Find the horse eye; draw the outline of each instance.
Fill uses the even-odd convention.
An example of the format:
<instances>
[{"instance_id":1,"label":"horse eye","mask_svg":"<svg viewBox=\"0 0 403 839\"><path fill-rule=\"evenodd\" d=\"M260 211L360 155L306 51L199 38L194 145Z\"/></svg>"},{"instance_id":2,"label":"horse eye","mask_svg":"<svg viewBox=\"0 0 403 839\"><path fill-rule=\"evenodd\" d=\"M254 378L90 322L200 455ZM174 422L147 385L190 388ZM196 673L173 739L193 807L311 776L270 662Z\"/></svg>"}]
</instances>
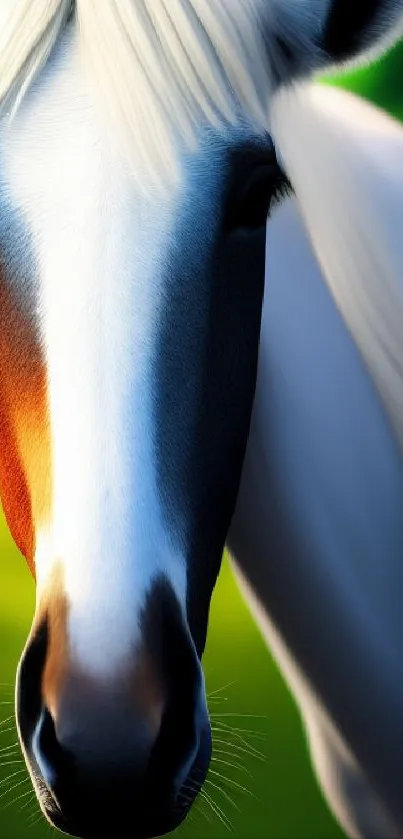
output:
<instances>
[{"instance_id":1,"label":"horse eye","mask_svg":"<svg viewBox=\"0 0 403 839\"><path fill-rule=\"evenodd\" d=\"M277 164L270 163L260 167L253 172L230 208L228 223L229 229L233 231L238 230L251 231L260 229L265 225L270 211L277 202L283 197L287 190L287 181Z\"/></svg>"}]
</instances>

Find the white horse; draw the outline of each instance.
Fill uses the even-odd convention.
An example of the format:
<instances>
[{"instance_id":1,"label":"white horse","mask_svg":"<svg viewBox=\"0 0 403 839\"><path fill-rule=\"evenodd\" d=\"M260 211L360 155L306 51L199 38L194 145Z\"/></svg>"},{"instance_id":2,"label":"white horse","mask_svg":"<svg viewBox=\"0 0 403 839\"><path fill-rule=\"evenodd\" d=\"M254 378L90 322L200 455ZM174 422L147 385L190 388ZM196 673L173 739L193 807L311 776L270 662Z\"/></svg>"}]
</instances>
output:
<instances>
[{"instance_id":1,"label":"white horse","mask_svg":"<svg viewBox=\"0 0 403 839\"><path fill-rule=\"evenodd\" d=\"M403 183L403 135L400 126L373 107L339 90L316 87L307 91L302 114L296 102L295 119L299 129L297 149L293 152L286 130L289 113L285 118L281 139L298 200L290 199L273 213L267 232L266 284L256 396L242 482L229 539L242 589L297 701L305 724L314 767L332 810L349 835L377 839L403 836L402 758L403 734L402 598L403 590L403 466L401 449L403 425L401 286ZM338 305L336 309L322 278L326 279ZM302 160L313 159L313 171Z\"/></svg>"},{"instance_id":2,"label":"white horse","mask_svg":"<svg viewBox=\"0 0 403 839\"><path fill-rule=\"evenodd\" d=\"M403 832L400 631L400 611L401 387L403 349L400 345L401 184L402 132L394 123L350 97L300 81L315 70L384 48L400 33L403 2L368 2L351 11L340 0L5 0L0 7L0 386L1 496L10 529L37 579L37 610L17 678L17 719L22 747L42 811L52 824L85 839L119 831L120 818L132 818L137 837L162 835L183 821L204 781L212 749L201 664L211 596L234 510L248 438L256 380L265 267L266 218L269 211L266 291L257 392L242 485L229 540L254 607L305 714L318 773L331 805L352 835L400 836ZM328 284L353 336L325 293ZM312 256L299 216L303 219L317 257Z\"/></svg>"}]
</instances>

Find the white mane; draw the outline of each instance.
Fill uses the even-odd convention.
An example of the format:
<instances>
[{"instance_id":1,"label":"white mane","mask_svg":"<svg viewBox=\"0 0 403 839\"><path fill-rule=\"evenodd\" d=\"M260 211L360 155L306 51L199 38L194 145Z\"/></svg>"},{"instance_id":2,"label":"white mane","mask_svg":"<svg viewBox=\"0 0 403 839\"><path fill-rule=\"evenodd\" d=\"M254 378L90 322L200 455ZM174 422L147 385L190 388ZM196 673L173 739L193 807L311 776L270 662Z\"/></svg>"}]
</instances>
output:
<instances>
[{"instance_id":1,"label":"white mane","mask_svg":"<svg viewBox=\"0 0 403 839\"><path fill-rule=\"evenodd\" d=\"M403 129L400 123L368 103L344 91L319 85L303 84L277 96L272 109L272 127L274 140L281 149L283 161L294 188L298 203L328 286L367 364L394 427L400 446L403 451L403 290L402 275L403 253Z\"/></svg>"},{"instance_id":2,"label":"white mane","mask_svg":"<svg viewBox=\"0 0 403 839\"><path fill-rule=\"evenodd\" d=\"M136 152L136 167L140 160L154 179L163 173L172 172L175 165L171 130L179 130L181 137L191 144L195 137L195 127L202 117L215 125L235 121L241 113L259 132L267 129L270 74L268 63L267 33L262 31L262 15L269 17L269 30L290 39L293 28L289 26L288 8L295 14L294 1L274 0L269 4L264 0L11 0L6 0L0 19L0 113L13 115L31 84L37 77L71 17L84 61L118 131L127 151ZM281 73L282 56L274 37L271 57ZM281 7L281 24L278 19L277 6ZM306 20L306 6L303 2L303 15Z\"/></svg>"}]
</instances>

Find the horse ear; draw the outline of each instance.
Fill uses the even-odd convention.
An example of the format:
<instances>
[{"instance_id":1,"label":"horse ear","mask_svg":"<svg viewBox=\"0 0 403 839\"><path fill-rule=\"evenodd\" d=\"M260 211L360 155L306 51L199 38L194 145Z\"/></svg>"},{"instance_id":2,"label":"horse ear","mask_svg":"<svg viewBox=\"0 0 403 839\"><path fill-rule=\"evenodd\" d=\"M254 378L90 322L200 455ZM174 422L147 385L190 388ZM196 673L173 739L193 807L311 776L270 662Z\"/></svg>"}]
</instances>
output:
<instances>
[{"instance_id":1,"label":"horse ear","mask_svg":"<svg viewBox=\"0 0 403 839\"><path fill-rule=\"evenodd\" d=\"M333 63L367 60L385 49L397 40L402 33L403 25L403 2L399 0L359 0L355 2L348 0L332 0L326 19L323 34L322 48Z\"/></svg>"},{"instance_id":2,"label":"horse ear","mask_svg":"<svg viewBox=\"0 0 403 839\"><path fill-rule=\"evenodd\" d=\"M355 64L369 61L396 41L403 32L403 0L266 0L270 35L268 41L274 78L279 83L286 83L316 71L320 71L342 64Z\"/></svg>"}]
</instances>

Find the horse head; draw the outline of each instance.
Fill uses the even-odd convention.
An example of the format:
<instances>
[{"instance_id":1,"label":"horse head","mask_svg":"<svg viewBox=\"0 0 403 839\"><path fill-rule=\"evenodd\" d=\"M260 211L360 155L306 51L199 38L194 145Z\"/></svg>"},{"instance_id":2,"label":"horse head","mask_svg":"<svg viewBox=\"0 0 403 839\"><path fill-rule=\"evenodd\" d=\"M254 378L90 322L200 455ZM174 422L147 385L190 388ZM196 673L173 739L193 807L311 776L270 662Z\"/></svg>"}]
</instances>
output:
<instances>
[{"instance_id":1,"label":"horse head","mask_svg":"<svg viewBox=\"0 0 403 839\"><path fill-rule=\"evenodd\" d=\"M176 827L187 814L206 776L211 753L211 736L201 661L207 633L209 607L237 494L247 440L255 387L263 291L267 213L289 187L270 135L270 105L280 87L331 62L345 60L390 35L400 15L402 3L367 3L367 12L350 11L341 0L160 0L152 3L135 0L18 0L1 11L0 94L1 109L0 242L1 246L0 383L1 492L9 527L36 577L37 597L33 626L17 674L17 719L22 747L42 811L55 826L85 839L115 830L120 816L134 819L137 837L157 836Z\"/></svg>"}]
</instances>

